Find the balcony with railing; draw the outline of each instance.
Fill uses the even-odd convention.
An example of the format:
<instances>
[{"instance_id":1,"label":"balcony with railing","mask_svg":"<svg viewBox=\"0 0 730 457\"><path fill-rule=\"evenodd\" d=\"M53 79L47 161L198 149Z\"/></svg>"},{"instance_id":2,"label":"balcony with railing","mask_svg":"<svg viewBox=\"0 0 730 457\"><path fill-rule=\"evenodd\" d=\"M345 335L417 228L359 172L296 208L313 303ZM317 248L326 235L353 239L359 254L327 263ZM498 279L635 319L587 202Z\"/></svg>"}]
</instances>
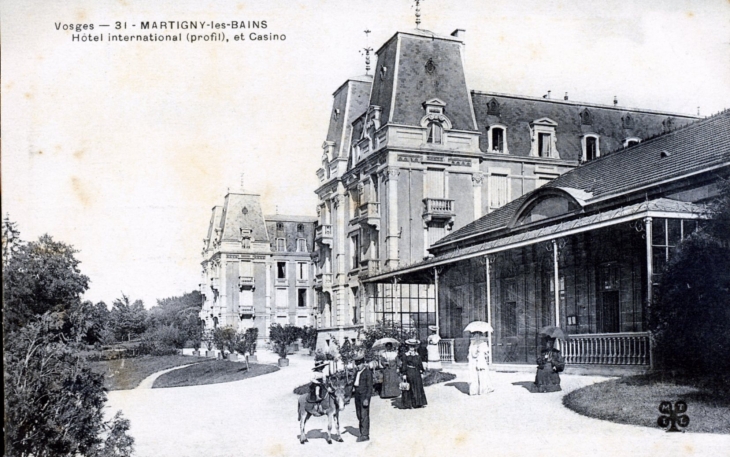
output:
<instances>
[{"instance_id":1,"label":"balcony with railing","mask_svg":"<svg viewBox=\"0 0 730 457\"><path fill-rule=\"evenodd\" d=\"M627 333L580 334L570 335L566 341L561 341L562 345L561 351L567 364L621 365L637 365L652 366L652 358L649 332L632 332Z\"/></svg>"},{"instance_id":2,"label":"balcony with railing","mask_svg":"<svg viewBox=\"0 0 730 457\"><path fill-rule=\"evenodd\" d=\"M360 268L360 273L365 273L366 275L371 276L378 274L381 270L380 265L380 259L364 259L360 261L361 270Z\"/></svg>"},{"instance_id":3,"label":"balcony with railing","mask_svg":"<svg viewBox=\"0 0 730 457\"><path fill-rule=\"evenodd\" d=\"M353 217L349 223L353 225L363 223L373 226L379 230L380 222L380 203L376 202L367 202L358 206L354 213Z\"/></svg>"},{"instance_id":4,"label":"balcony with railing","mask_svg":"<svg viewBox=\"0 0 730 457\"><path fill-rule=\"evenodd\" d=\"M438 220L447 221L447 223L453 222L455 216L454 207L454 200L439 198L423 198L424 206L423 220L427 223L433 220Z\"/></svg>"},{"instance_id":5,"label":"balcony with railing","mask_svg":"<svg viewBox=\"0 0 730 457\"><path fill-rule=\"evenodd\" d=\"M251 318L254 314L254 307L252 306L240 306L239 309L239 315L243 318Z\"/></svg>"},{"instance_id":6,"label":"balcony with railing","mask_svg":"<svg viewBox=\"0 0 730 457\"><path fill-rule=\"evenodd\" d=\"M255 288L255 281L254 277L250 276L239 276L239 288L241 291L246 290L251 290Z\"/></svg>"},{"instance_id":7,"label":"balcony with railing","mask_svg":"<svg viewBox=\"0 0 730 457\"><path fill-rule=\"evenodd\" d=\"M323 243L328 245L331 247L333 244L333 229L332 225L318 225L315 230L315 241Z\"/></svg>"}]
</instances>

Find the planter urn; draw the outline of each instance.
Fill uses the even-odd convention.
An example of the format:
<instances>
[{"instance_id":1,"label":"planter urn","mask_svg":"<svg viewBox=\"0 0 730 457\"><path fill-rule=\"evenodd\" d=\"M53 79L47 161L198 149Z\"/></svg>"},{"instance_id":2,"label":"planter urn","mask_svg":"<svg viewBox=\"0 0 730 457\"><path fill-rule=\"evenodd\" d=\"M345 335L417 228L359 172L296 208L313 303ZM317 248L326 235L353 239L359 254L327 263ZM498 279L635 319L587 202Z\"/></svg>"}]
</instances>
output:
<instances>
[{"instance_id":1,"label":"planter urn","mask_svg":"<svg viewBox=\"0 0 730 457\"><path fill-rule=\"evenodd\" d=\"M281 367L285 367L289 365L289 362L288 358L279 358L278 361L278 366Z\"/></svg>"}]
</instances>

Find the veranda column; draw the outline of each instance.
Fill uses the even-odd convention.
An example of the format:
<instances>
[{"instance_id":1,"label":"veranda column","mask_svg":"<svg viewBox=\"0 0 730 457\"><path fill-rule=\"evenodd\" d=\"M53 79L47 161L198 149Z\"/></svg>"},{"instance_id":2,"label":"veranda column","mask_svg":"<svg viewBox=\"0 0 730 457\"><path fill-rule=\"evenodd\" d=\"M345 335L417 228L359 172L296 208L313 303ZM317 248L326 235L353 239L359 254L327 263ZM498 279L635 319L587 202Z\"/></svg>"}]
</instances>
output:
<instances>
[{"instance_id":1,"label":"veranda column","mask_svg":"<svg viewBox=\"0 0 730 457\"><path fill-rule=\"evenodd\" d=\"M653 267L652 263L653 257L653 253L652 240L653 236L652 229L652 217L646 217L644 220L646 240L646 257L647 277L646 281L647 293L647 310L651 306L653 299L653 282L652 284Z\"/></svg>"},{"instance_id":2,"label":"veranda column","mask_svg":"<svg viewBox=\"0 0 730 457\"><path fill-rule=\"evenodd\" d=\"M554 292L555 314L555 326L560 328L559 299L559 277L558 254L558 246L557 242L554 238L552 241L551 239L552 245L553 256L554 274Z\"/></svg>"},{"instance_id":3,"label":"veranda column","mask_svg":"<svg viewBox=\"0 0 730 457\"><path fill-rule=\"evenodd\" d=\"M652 240L653 236L652 225L652 217L645 217L644 222L646 250L646 269L647 273L646 284L647 293L646 306L646 312L647 314L645 318L648 323L651 311L651 306L653 302L653 283L652 279L653 273L653 253ZM653 349L652 340L650 337L649 346L649 359L650 369L653 369Z\"/></svg>"},{"instance_id":4,"label":"veranda column","mask_svg":"<svg viewBox=\"0 0 730 457\"><path fill-rule=\"evenodd\" d=\"M335 252L335 263L336 273L333 282L333 292L332 296L335 306L335 325L340 326L344 324L344 310L346 297L343 292L346 278L345 233L346 225L348 222L345 216L346 208L345 202L346 198L344 194L338 194L333 199L333 207L335 214L333 230Z\"/></svg>"},{"instance_id":5,"label":"veranda column","mask_svg":"<svg viewBox=\"0 0 730 457\"><path fill-rule=\"evenodd\" d=\"M397 268L399 260L398 251L399 237L400 239L398 219L398 193L397 189L399 173L399 168L390 168L384 173L384 177L387 181L387 215L388 219L387 223L386 242L387 255L386 262L386 268Z\"/></svg>"},{"instance_id":6,"label":"veranda column","mask_svg":"<svg viewBox=\"0 0 730 457\"><path fill-rule=\"evenodd\" d=\"M490 265L491 259L489 255L486 255L485 258L486 280L486 290L487 312L487 322L491 325L492 320L491 317L491 290ZM489 331L487 340L489 349L489 358L488 362L490 366L493 360L492 355L492 333L494 333Z\"/></svg>"}]
</instances>

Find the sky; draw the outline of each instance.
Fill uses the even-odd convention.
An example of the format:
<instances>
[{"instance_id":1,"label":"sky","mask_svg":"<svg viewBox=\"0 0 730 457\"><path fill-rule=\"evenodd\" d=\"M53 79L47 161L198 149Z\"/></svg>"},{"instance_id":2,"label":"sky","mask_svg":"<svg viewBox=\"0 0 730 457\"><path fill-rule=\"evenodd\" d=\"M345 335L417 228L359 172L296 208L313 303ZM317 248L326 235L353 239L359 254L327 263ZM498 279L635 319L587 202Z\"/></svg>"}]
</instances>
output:
<instances>
[{"instance_id":1,"label":"sky","mask_svg":"<svg viewBox=\"0 0 730 457\"><path fill-rule=\"evenodd\" d=\"M260 194L265 214L316 215L316 176L331 110L332 94L347 78L366 73L361 48L378 48L397 31L415 28L415 6L407 0L343 0L195 1L73 0L65 2L30 0L3 0L1 11L2 209L19 227L23 239L32 240L45 233L76 247L82 270L92 281L84 298L109 304L123 293L152 307L156 300L197 289L200 278L201 250L213 206L221 204L228 188L238 189L243 173L244 189ZM558 99L567 91L571 100L611 104L615 95L621 106L710 115L730 106L730 3L726 0L649 2L643 1L426 0L421 4L422 28L442 34L465 28L467 83L471 89L542 97L549 89ZM136 35L142 21L267 21L266 30L223 30L229 42L108 42L108 33ZM250 41L249 32L285 35L285 41ZM64 31L63 24L95 24L94 31ZM104 35L104 42L72 42L74 35ZM146 30L143 34L186 33L192 30ZM116 21L127 24L127 29L114 30ZM243 31L246 41L232 39Z\"/></svg>"}]
</instances>

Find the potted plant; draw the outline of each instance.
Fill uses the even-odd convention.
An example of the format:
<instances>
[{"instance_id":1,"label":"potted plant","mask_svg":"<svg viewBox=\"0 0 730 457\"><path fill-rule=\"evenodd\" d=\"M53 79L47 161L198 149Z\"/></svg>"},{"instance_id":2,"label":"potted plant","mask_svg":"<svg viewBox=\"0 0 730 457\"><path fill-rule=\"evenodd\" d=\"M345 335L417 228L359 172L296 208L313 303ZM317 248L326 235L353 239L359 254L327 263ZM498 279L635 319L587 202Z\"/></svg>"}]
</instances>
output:
<instances>
[{"instance_id":1,"label":"potted plant","mask_svg":"<svg viewBox=\"0 0 730 457\"><path fill-rule=\"evenodd\" d=\"M237 333L233 327L228 326L223 328L216 328L213 332L213 342L220 351L221 355L221 358L229 358L233 354Z\"/></svg>"},{"instance_id":2,"label":"potted plant","mask_svg":"<svg viewBox=\"0 0 730 457\"><path fill-rule=\"evenodd\" d=\"M280 356L278 363L280 367L288 366L289 362L287 356L288 348L298 337L300 329L291 325L282 326L281 324L272 324L269 329L269 335L274 352Z\"/></svg>"},{"instance_id":3,"label":"potted plant","mask_svg":"<svg viewBox=\"0 0 730 457\"><path fill-rule=\"evenodd\" d=\"M206 352L205 356L214 358L216 356L214 351L213 350L214 347L212 331L208 330L204 333L203 338L203 344L204 342L206 348Z\"/></svg>"},{"instance_id":4,"label":"potted plant","mask_svg":"<svg viewBox=\"0 0 730 457\"><path fill-rule=\"evenodd\" d=\"M248 361L252 362L256 362L257 358L255 354L258 335L258 328L252 326L242 333L240 332L236 335L236 339L234 347L237 353L244 357L248 356Z\"/></svg>"}]
</instances>

